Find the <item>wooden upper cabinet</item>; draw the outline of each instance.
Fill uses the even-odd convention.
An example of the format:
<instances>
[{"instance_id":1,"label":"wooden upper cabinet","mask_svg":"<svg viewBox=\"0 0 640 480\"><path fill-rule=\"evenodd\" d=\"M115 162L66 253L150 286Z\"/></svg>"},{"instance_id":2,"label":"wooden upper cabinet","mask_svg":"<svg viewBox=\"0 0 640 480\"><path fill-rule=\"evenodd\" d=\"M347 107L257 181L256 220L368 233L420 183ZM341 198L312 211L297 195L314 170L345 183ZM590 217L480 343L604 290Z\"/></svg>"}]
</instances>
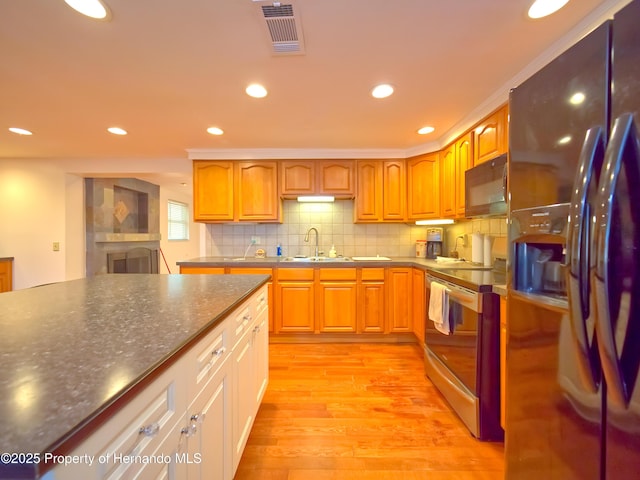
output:
<instances>
[{"instance_id":1,"label":"wooden upper cabinet","mask_svg":"<svg viewBox=\"0 0 640 480\"><path fill-rule=\"evenodd\" d=\"M237 210L236 219L242 221L259 221L264 222L280 220L280 201L278 195L278 173L276 161L261 161L259 162L236 162L236 200Z\"/></svg>"},{"instance_id":2,"label":"wooden upper cabinet","mask_svg":"<svg viewBox=\"0 0 640 480\"><path fill-rule=\"evenodd\" d=\"M408 220L414 220L438 218L440 215L440 187L439 164L439 153L435 152L410 158L407 162L407 216Z\"/></svg>"},{"instance_id":3,"label":"wooden upper cabinet","mask_svg":"<svg viewBox=\"0 0 640 480\"><path fill-rule=\"evenodd\" d=\"M281 195L313 195L315 192L315 186L314 161L281 161L280 169L281 173Z\"/></svg>"},{"instance_id":4,"label":"wooden upper cabinet","mask_svg":"<svg viewBox=\"0 0 640 480\"><path fill-rule=\"evenodd\" d=\"M252 221L268 222L279 221L281 216L280 202L278 196L278 183L277 162L247 162L195 160L193 164L194 204L194 221L205 222Z\"/></svg>"},{"instance_id":5,"label":"wooden upper cabinet","mask_svg":"<svg viewBox=\"0 0 640 480\"><path fill-rule=\"evenodd\" d=\"M286 160L280 161L281 176L281 196L286 197L294 197L300 195L331 195L341 198L353 198L355 191L355 162L351 160L308 160L304 161Z\"/></svg>"},{"instance_id":6,"label":"wooden upper cabinet","mask_svg":"<svg viewBox=\"0 0 640 480\"><path fill-rule=\"evenodd\" d=\"M456 164L455 191L455 218L465 218L465 172L473 166L473 132L468 132L467 134L458 139L455 143Z\"/></svg>"},{"instance_id":7,"label":"wooden upper cabinet","mask_svg":"<svg viewBox=\"0 0 640 480\"><path fill-rule=\"evenodd\" d=\"M382 166L383 190L383 221L406 221L406 171L405 166L406 164L404 160L397 160L395 161L384 161Z\"/></svg>"},{"instance_id":8,"label":"wooden upper cabinet","mask_svg":"<svg viewBox=\"0 0 640 480\"><path fill-rule=\"evenodd\" d=\"M355 162L352 160L322 160L317 162L318 189L318 193L323 194L334 195L338 197L353 198L355 191Z\"/></svg>"},{"instance_id":9,"label":"wooden upper cabinet","mask_svg":"<svg viewBox=\"0 0 640 480\"><path fill-rule=\"evenodd\" d=\"M355 203L355 216L354 220L357 222L377 222L381 220L382 216L382 192L383 188L382 177L382 162L378 160L358 160L356 164L357 174L357 183Z\"/></svg>"},{"instance_id":10,"label":"wooden upper cabinet","mask_svg":"<svg viewBox=\"0 0 640 480\"><path fill-rule=\"evenodd\" d=\"M456 152L456 144L452 144L440 152L440 180L441 202L441 217L453 218L456 214L456 207L455 203L456 197L456 160L455 156Z\"/></svg>"},{"instance_id":11,"label":"wooden upper cabinet","mask_svg":"<svg viewBox=\"0 0 640 480\"><path fill-rule=\"evenodd\" d=\"M234 221L234 164L230 161L193 160L194 214L194 221L201 222Z\"/></svg>"},{"instance_id":12,"label":"wooden upper cabinet","mask_svg":"<svg viewBox=\"0 0 640 480\"><path fill-rule=\"evenodd\" d=\"M508 151L508 115L507 111L508 107L505 105L487 117L475 127L474 161L472 165L478 165Z\"/></svg>"},{"instance_id":13,"label":"wooden upper cabinet","mask_svg":"<svg viewBox=\"0 0 640 480\"><path fill-rule=\"evenodd\" d=\"M397 222L406 220L406 173L404 160L358 160L356 164L357 182L355 206L355 222Z\"/></svg>"}]
</instances>

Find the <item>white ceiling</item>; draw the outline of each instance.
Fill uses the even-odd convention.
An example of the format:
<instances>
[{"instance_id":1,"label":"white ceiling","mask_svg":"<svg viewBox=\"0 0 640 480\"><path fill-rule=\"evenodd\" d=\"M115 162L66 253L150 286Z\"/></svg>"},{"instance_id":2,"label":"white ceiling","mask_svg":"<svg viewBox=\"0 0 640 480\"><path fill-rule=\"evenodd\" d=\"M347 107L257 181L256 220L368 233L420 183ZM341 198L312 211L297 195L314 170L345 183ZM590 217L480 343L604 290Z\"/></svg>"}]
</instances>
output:
<instances>
[{"instance_id":1,"label":"white ceiling","mask_svg":"<svg viewBox=\"0 0 640 480\"><path fill-rule=\"evenodd\" d=\"M296 0L292 2L302 25L306 50L304 55L273 56L259 12L260 4L249 0L105 0L113 15L109 22L94 21L70 9L62 0L0 0L0 159L43 158L70 159L176 159L176 171L183 170L190 151L219 151L221 155L290 150L300 156L357 150L401 156L437 148L484 113L506 101L509 87L535 65L588 29L627 0L572 0L563 10L546 19L531 21L525 17L530 0ZM368 92L381 81L393 84L397 92L390 98L375 101ZM247 84L259 81L270 90L265 99L252 99L243 92ZM130 131L125 138L106 133L107 126L118 125ZM18 136L7 131L12 125L34 131L33 136ZM215 124L227 132L221 137L210 136L205 129ZM426 124L437 129L429 136L418 136L415 131Z\"/></svg>"}]
</instances>

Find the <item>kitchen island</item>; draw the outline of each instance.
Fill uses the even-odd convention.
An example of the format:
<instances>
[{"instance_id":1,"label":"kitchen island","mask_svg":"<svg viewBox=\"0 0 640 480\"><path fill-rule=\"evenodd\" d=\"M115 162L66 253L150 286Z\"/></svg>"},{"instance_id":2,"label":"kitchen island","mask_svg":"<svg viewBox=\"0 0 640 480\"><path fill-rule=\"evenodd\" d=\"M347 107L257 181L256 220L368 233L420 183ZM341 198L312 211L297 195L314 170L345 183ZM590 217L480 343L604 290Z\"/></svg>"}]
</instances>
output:
<instances>
[{"instance_id":1,"label":"kitchen island","mask_svg":"<svg viewBox=\"0 0 640 480\"><path fill-rule=\"evenodd\" d=\"M0 356L2 360L0 374L0 452L7 452L0 463L0 478L37 478L58 464L43 461L53 454L65 456L82 445L99 428L105 425L168 369L172 368L213 332L217 331L237 309L246 305L269 279L268 275L134 275L118 274L92 277L6 293L0 296ZM243 330L235 325L219 334L231 348L234 334ZM169 388L173 395L180 392L180 385ZM220 348L212 353L220 356L227 348ZM254 327L247 322L242 322L238 326ZM243 319L255 320L248 312Z\"/></svg>"}]
</instances>

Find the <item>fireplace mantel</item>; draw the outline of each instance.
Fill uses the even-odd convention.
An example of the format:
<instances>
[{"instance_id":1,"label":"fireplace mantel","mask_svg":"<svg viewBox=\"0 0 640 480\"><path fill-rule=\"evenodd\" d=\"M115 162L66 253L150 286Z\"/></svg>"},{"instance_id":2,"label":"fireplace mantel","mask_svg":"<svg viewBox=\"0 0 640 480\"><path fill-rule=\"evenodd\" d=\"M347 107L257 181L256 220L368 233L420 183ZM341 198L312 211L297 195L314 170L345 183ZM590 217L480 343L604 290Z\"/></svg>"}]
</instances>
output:
<instances>
[{"instance_id":1,"label":"fireplace mantel","mask_svg":"<svg viewBox=\"0 0 640 480\"><path fill-rule=\"evenodd\" d=\"M150 234L146 233L94 233L94 241L97 243L105 243L128 242L138 242L161 241L161 233Z\"/></svg>"}]
</instances>

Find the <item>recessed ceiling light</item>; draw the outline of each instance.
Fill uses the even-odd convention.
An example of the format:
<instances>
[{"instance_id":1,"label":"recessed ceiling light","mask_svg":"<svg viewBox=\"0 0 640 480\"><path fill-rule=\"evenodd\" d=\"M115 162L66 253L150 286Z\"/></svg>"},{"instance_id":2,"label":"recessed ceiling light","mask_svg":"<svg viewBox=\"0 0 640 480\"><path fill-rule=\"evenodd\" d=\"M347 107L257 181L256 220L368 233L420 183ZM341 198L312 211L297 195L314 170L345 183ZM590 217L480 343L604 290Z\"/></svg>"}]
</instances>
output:
<instances>
[{"instance_id":1,"label":"recessed ceiling light","mask_svg":"<svg viewBox=\"0 0 640 480\"><path fill-rule=\"evenodd\" d=\"M65 2L72 8L82 14L89 17L102 20L110 18L110 13L106 6L99 0L65 0Z\"/></svg>"},{"instance_id":2,"label":"recessed ceiling light","mask_svg":"<svg viewBox=\"0 0 640 480\"><path fill-rule=\"evenodd\" d=\"M570 97L569 102L573 105L578 105L582 104L585 100L586 98L583 92L577 92Z\"/></svg>"},{"instance_id":3,"label":"recessed ceiling light","mask_svg":"<svg viewBox=\"0 0 640 480\"><path fill-rule=\"evenodd\" d=\"M528 16L533 19L543 18L554 13L560 9L567 4L569 0L535 0L531 6L528 11Z\"/></svg>"},{"instance_id":4,"label":"recessed ceiling light","mask_svg":"<svg viewBox=\"0 0 640 480\"><path fill-rule=\"evenodd\" d=\"M225 132L223 130L217 127L210 127L206 129L208 133L214 135L221 135Z\"/></svg>"},{"instance_id":5,"label":"recessed ceiling light","mask_svg":"<svg viewBox=\"0 0 640 480\"><path fill-rule=\"evenodd\" d=\"M394 89L391 85L387 84L382 84L373 88L371 95L375 98L384 98L388 97L393 94L394 90Z\"/></svg>"},{"instance_id":6,"label":"recessed ceiling light","mask_svg":"<svg viewBox=\"0 0 640 480\"><path fill-rule=\"evenodd\" d=\"M107 130L111 133L117 135L127 135L128 132L125 130L121 128L117 127L109 127Z\"/></svg>"},{"instance_id":7,"label":"recessed ceiling light","mask_svg":"<svg viewBox=\"0 0 640 480\"><path fill-rule=\"evenodd\" d=\"M32 132L28 130L20 128L14 127L10 127L9 130L10 131L17 134L22 135L32 135Z\"/></svg>"},{"instance_id":8,"label":"recessed ceiling light","mask_svg":"<svg viewBox=\"0 0 640 480\"><path fill-rule=\"evenodd\" d=\"M255 98L262 98L266 96L267 92L266 88L261 85L257 84L251 84L245 90L248 95Z\"/></svg>"},{"instance_id":9,"label":"recessed ceiling light","mask_svg":"<svg viewBox=\"0 0 640 480\"><path fill-rule=\"evenodd\" d=\"M426 126L421 128L417 131L418 134L423 135L428 134L434 132L435 128L430 126Z\"/></svg>"},{"instance_id":10,"label":"recessed ceiling light","mask_svg":"<svg viewBox=\"0 0 640 480\"><path fill-rule=\"evenodd\" d=\"M563 145L567 144L571 142L572 138L570 135L568 135L559 139L557 142L559 145Z\"/></svg>"}]
</instances>

